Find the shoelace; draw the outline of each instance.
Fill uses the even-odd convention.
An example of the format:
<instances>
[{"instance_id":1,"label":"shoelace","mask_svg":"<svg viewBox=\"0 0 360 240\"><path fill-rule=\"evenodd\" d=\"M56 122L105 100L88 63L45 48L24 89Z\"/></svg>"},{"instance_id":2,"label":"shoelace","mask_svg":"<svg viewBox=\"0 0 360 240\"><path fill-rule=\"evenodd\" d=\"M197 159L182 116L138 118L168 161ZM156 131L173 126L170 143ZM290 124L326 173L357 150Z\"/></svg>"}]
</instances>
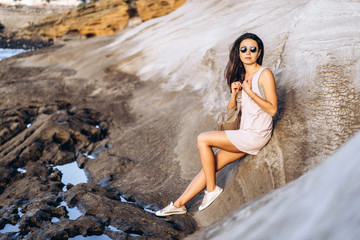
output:
<instances>
[{"instance_id":1,"label":"shoelace","mask_svg":"<svg viewBox=\"0 0 360 240\"><path fill-rule=\"evenodd\" d=\"M208 196L208 192L205 192L205 194L203 200L201 204L201 206L204 206L207 201Z\"/></svg>"},{"instance_id":2,"label":"shoelace","mask_svg":"<svg viewBox=\"0 0 360 240\"><path fill-rule=\"evenodd\" d=\"M161 210L161 212L165 212L171 209L171 207L173 206L169 205L168 206Z\"/></svg>"},{"instance_id":3,"label":"shoelace","mask_svg":"<svg viewBox=\"0 0 360 240\"><path fill-rule=\"evenodd\" d=\"M161 210L161 214L162 213L169 211L173 211L177 210L177 206L176 208L173 204L169 204L169 205L165 207L165 208Z\"/></svg>"}]
</instances>

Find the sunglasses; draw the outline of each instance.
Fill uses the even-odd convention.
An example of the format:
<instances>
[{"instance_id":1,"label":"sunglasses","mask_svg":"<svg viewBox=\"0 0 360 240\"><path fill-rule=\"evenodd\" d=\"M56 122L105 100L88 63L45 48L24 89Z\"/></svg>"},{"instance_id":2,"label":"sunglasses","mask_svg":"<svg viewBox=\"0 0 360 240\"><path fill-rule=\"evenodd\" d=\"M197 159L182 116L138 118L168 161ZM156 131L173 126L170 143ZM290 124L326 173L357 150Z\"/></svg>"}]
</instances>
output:
<instances>
[{"instance_id":1,"label":"sunglasses","mask_svg":"<svg viewBox=\"0 0 360 240\"><path fill-rule=\"evenodd\" d=\"M247 51L247 47L246 46L242 46L240 49L240 50L242 53L246 53ZM258 49L254 46L251 46L250 48L250 52L255 53L257 50Z\"/></svg>"}]
</instances>

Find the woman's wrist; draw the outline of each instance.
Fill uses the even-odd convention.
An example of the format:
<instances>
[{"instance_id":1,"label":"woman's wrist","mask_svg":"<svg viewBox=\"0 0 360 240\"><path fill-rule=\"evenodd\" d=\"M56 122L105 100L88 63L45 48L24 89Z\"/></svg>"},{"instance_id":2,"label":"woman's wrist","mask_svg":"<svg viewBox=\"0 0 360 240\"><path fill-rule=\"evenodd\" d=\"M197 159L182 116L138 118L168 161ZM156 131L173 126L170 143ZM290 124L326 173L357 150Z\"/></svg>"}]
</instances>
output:
<instances>
[{"instance_id":1,"label":"woman's wrist","mask_svg":"<svg viewBox=\"0 0 360 240\"><path fill-rule=\"evenodd\" d=\"M252 99L254 99L255 98L257 94L251 90L248 92L249 97Z\"/></svg>"}]
</instances>

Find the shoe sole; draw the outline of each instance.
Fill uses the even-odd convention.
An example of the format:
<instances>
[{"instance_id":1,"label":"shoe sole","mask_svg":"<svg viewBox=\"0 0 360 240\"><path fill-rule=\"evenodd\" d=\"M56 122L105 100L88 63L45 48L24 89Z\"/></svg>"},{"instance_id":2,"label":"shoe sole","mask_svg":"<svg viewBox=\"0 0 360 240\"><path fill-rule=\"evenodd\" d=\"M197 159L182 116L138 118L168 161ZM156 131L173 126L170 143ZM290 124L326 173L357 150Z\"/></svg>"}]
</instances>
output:
<instances>
[{"instance_id":1,"label":"shoe sole","mask_svg":"<svg viewBox=\"0 0 360 240\"><path fill-rule=\"evenodd\" d=\"M223 191L223 189L221 189L221 190L213 199L209 204L202 208L201 207L200 205L199 210L200 211L201 211L205 209L211 205L218 197Z\"/></svg>"},{"instance_id":2,"label":"shoe sole","mask_svg":"<svg viewBox=\"0 0 360 240\"><path fill-rule=\"evenodd\" d=\"M183 211L185 212L176 212L165 214L159 215L155 213L156 216L161 217L173 215L185 214L187 211Z\"/></svg>"}]
</instances>

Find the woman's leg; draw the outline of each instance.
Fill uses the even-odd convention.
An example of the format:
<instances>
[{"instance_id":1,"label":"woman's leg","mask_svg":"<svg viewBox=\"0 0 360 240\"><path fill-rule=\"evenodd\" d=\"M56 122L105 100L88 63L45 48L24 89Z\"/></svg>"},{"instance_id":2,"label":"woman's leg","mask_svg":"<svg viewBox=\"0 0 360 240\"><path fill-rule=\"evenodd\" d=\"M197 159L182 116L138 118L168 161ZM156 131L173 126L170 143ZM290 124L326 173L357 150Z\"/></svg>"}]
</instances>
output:
<instances>
[{"instance_id":1,"label":"woman's leg","mask_svg":"<svg viewBox=\"0 0 360 240\"><path fill-rule=\"evenodd\" d=\"M219 148L226 151L234 153L238 153L240 152L229 140L225 132L223 131L217 131L215 132L209 132L203 133L198 136L198 148L200 153L200 157L206 182L206 187L208 192L212 192L216 187L215 176L216 167L215 158L212 148L213 147Z\"/></svg>"},{"instance_id":2,"label":"woman's leg","mask_svg":"<svg viewBox=\"0 0 360 240\"><path fill-rule=\"evenodd\" d=\"M202 169L195 177L192 181L188 186L182 195L176 200L174 204L176 207L180 207L187 203L189 201L196 195L204 189L206 185L204 170ZM218 171L228 164L233 162L242 157L246 154L242 152L232 152L224 150L219 150L216 155L215 157L215 161L216 171Z\"/></svg>"}]
</instances>

